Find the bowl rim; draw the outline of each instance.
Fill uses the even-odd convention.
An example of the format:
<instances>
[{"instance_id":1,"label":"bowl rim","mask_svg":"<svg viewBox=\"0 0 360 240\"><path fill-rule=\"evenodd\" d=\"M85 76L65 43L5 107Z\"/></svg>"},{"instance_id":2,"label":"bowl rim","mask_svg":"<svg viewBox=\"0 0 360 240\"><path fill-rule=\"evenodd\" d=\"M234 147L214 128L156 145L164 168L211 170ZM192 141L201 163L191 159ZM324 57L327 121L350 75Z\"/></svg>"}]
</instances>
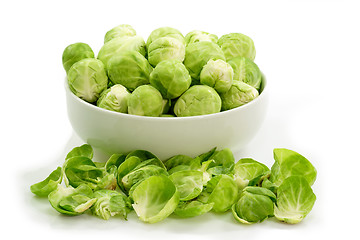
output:
<instances>
[{"instance_id":1,"label":"bowl rim","mask_svg":"<svg viewBox=\"0 0 360 240\"><path fill-rule=\"evenodd\" d=\"M161 117L143 116L135 115L124 113L117 112L101 108L93 104L89 103L82 99L78 97L71 91L67 81L67 77L65 77L65 89L66 93L70 95L74 100L95 111L106 114L112 115L116 117L136 120L157 121L161 121L165 122L172 121L182 121L203 120L207 120L223 116L224 117L233 113L234 112L241 111L241 109L245 109L250 107L263 99L265 94L268 90L268 83L266 77L262 72L262 78L261 91L258 97L248 103L238 107L228 110L210 114L193 116L179 117Z\"/></svg>"}]
</instances>

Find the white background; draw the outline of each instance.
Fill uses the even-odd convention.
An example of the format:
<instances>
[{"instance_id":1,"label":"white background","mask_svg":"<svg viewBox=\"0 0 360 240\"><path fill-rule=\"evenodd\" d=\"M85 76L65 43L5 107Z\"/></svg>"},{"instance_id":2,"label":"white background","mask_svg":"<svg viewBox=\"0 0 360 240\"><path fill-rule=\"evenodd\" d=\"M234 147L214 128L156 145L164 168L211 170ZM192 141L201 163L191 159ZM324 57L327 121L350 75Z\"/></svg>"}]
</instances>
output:
<instances>
[{"instance_id":1,"label":"white background","mask_svg":"<svg viewBox=\"0 0 360 240\"><path fill-rule=\"evenodd\" d=\"M360 27L359 5L354 1L204 1L89 1L2 1L0 5L1 109L1 172L0 177L1 235L15 239L18 235L43 239L71 239L76 238L95 239L111 237L117 239L163 239L167 238L174 239L310 239L332 237L344 237L348 230L359 228L359 144L360 126L359 108ZM145 40L151 31L161 26L170 26L178 29L184 34L191 30L198 29L221 35L231 32L242 32L254 40L257 52L255 61L268 78L270 101L267 117L257 136L238 157L251 157L272 166L272 148L283 147L297 151L307 157L318 169L318 177L313 187L318 198L312 212L299 225L288 225L272 220L249 226L236 222L229 213L220 215L210 213L196 218L183 220L172 217L153 225L141 223L133 212L127 222L117 218L106 221L86 215L71 217L62 216L52 209L47 201L33 196L29 190L30 185L44 178L61 163L70 149L83 143L73 132L67 117L64 88L65 73L61 61L62 51L69 44L80 41L88 43L96 54L100 48L106 31L121 23L131 24Z\"/></svg>"}]
</instances>

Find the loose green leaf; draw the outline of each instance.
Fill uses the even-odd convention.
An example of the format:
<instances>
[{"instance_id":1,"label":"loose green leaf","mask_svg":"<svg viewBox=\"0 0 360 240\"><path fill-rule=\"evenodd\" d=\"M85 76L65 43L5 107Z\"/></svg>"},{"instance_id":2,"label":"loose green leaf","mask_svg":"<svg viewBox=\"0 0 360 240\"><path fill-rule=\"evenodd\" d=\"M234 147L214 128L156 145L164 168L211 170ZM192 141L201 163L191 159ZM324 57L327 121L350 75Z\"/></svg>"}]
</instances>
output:
<instances>
[{"instance_id":1,"label":"loose green leaf","mask_svg":"<svg viewBox=\"0 0 360 240\"><path fill-rule=\"evenodd\" d=\"M46 179L38 183L31 185L30 188L31 192L35 194L36 195L43 197L47 197L50 192L54 191L57 187L58 184L61 183L62 179L62 169L63 168L59 167L51 173Z\"/></svg>"},{"instance_id":2,"label":"loose green leaf","mask_svg":"<svg viewBox=\"0 0 360 240\"><path fill-rule=\"evenodd\" d=\"M308 182L306 178L302 176L290 176L284 180L277 190L277 203L275 206L274 213L276 218L281 221L292 224L298 223L303 220L310 211L311 211L316 200L316 197Z\"/></svg>"}]
</instances>

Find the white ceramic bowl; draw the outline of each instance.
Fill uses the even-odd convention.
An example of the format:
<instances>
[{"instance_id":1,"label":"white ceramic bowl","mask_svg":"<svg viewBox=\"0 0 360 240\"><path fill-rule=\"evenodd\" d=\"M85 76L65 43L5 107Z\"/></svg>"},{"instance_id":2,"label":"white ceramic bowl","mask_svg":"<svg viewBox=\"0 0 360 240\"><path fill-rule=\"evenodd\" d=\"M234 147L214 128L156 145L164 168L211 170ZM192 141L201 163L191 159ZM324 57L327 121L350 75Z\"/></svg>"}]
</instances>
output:
<instances>
[{"instance_id":1,"label":"white ceramic bowl","mask_svg":"<svg viewBox=\"0 0 360 240\"><path fill-rule=\"evenodd\" d=\"M74 130L82 140L93 146L94 149L102 154L109 155L113 153L126 153L132 150L143 149L151 152L163 160L178 154L184 154L193 157L197 155L208 151L214 147L219 149L228 148L235 152L246 146L255 136L263 121L266 113L268 102L267 83L264 75L261 93L258 97L249 103L240 107L219 113L207 115L188 117L146 117L119 113L99 108L80 99L71 92L66 81L65 84L68 116L71 124Z\"/></svg>"}]
</instances>

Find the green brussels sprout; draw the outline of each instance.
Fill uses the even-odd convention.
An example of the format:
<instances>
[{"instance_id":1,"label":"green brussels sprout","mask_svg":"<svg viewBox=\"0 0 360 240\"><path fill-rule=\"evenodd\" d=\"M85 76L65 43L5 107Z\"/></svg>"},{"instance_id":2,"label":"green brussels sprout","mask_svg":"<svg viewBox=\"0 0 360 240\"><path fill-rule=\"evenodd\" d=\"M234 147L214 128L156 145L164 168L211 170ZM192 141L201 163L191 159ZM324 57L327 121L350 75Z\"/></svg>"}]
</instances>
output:
<instances>
[{"instance_id":1,"label":"green brussels sprout","mask_svg":"<svg viewBox=\"0 0 360 240\"><path fill-rule=\"evenodd\" d=\"M129 193L130 188L134 186L135 184L144 180L151 176L161 175L165 175L167 176L168 174L164 168L154 165L146 165L144 166L139 168L137 167L124 176L121 180L121 184L127 193L128 191Z\"/></svg>"},{"instance_id":2,"label":"green brussels sprout","mask_svg":"<svg viewBox=\"0 0 360 240\"><path fill-rule=\"evenodd\" d=\"M42 181L32 185L30 187L31 192L38 196L43 197L47 197L49 193L53 191L57 188L58 184L60 184L62 180L62 169L63 168L59 167L57 169L52 172L51 173L46 179Z\"/></svg>"},{"instance_id":3,"label":"green brussels sprout","mask_svg":"<svg viewBox=\"0 0 360 240\"><path fill-rule=\"evenodd\" d=\"M160 28L153 30L150 34L147 40L146 45L147 49L149 49L151 44L156 40L163 37L170 37L178 40L185 44L185 42L184 37L180 31L174 28L168 27L160 27Z\"/></svg>"},{"instance_id":4,"label":"green brussels sprout","mask_svg":"<svg viewBox=\"0 0 360 240\"><path fill-rule=\"evenodd\" d=\"M185 55L184 64L189 71L191 77L193 78L194 84L198 83L200 79L200 74L203 67L210 59L215 60L220 59L225 61L225 57L224 54L218 45L212 42L206 41L201 41L199 42L192 43L186 46L185 51Z\"/></svg>"},{"instance_id":5,"label":"green brussels sprout","mask_svg":"<svg viewBox=\"0 0 360 240\"><path fill-rule=\"evenodd\" d=\"M198 216L204 214L208 212L213 208L214 204L213 202L209 203L203 203L199 201L195 200L191 201L180 201L180 202L174 212L174 214L180 217L184 218L188 218Z\"/></svg>"},{"instance_id":6,"label":"green brussels sprout","mask_svg":"<svg viewBox=\"0 0 360 240\"><path fill-rule=\"evenodd\" d=\"M265 165L250 158L243 158L236 162L236 163L234 167L234 178L240 189L242 189L249 185L249 186L253 186L258 185L262 178L263 177L267 176L270 172L269 168Z\"/></svg>"},{"instance_id":7,"label":"green brussels sprout","mask_svg":"<svg viewBox=\"0 0 360 240\"><path fill-rule=\"evenodd\" d=\"M232 151L229 148L225 148L220 151L216 151L211 155L212 156L208 159L211 160L207 168L207 172L212 175L229 174L233 172L235 161Z\"/></svg>"},{"instance_id":8,"label":"green brussels sprout","mask_svg":"<svg viewBox=\"0 0 360 240\"><path fill-rule=\"evenodd\" d=\"M187 90L190 86L191 82L191 78L188 71L183 63L177 60L164 60L158 64L150 74L150 84L160 91L163 97L167 99L173 99L178 97Z\"/></svg>"},{"instance_id":9,"label":"green brussels sprout","mask_svg":"<svg viewBox=\"0 0 360 240\"><path fill-rule=\"evenodd\" d=\"M175 172L169 176L169 178L175 185L179 194L181 202L182 201L187 201L195 198L202 192L203 186L203 174L201 171L193 170L187 170L183 171L179 171Z\"/></svg>"},{"instance_id":10,"label":"green brussels sprout","mask_svg":"<svg viewBox=\"0 0 360 240\"><path fill-rule=\"evenodd\" d=\"M287 178L291 176L295 176L297 175L305 177L305 178L311 186L315 182L317 174L316 168L312 165L310 161L303 156L296 152L288 149L278 148L273 150L275 162L271 168L270 182L271 181L277 186L281 185L282 182Z\"/></svg>"},{"instance_id":11,"label":"green brussels sprout","mask_svg":"<svg viewBox=\"0 0 360 240\"><path fill-rule=\"evenodd\" d=\"M144 39L140 36L135 36L123 37L119 38L115 38L105 43L101 48L98 54L97 58L103 62L105 67L107 68L108 66L108 62L112 57L117 56L117 55L126 51L136 51L143 55L144 56L146 55L145 44Z\"/></svg>"},{"instance_id":12,"label":"green brussels sprout","mask_svg":"<svg viewBox=\"0 0 360 240\"><path fill-rule=\"evenodd\" d=\"M99 60L91 58L86 58L88 59L83 59L73 64L69 70L67 76L68 84L70 89L75 95L84 100L88 102L92 103L97 101L102 91L107 88L108 80L104 66L104 64Z\"/></svg>"},{"instance_id":13,"label":"green brussels sprout","mask_svg":"<svg viewBox=\"0 0 360 240\"><path fill-rule=\"evenodd\" d=\"M130 210L129 207L130 203L127 197L124 195L116 191L104 189L105 190L99 190L94 192L94 198L96 198L96 202L94 204L91 208L93 214L105 220L107 220L111 217L116 215L120 215L122 217L126 220L127 219L127 215Z\"/></svg>"},{"instance_id":14,"label":"green brussels sprout","mask_svg":"<svg viewBox=\"0 0 360 240\"><path fill-rule=\"evenodd\" d=\"M113 111L124 113L127 113L128 105L127 100L128 102L128 97L130 96L130 92L123 85L119 84L116 84L102 92L99 99L98 98L97 105L98 107Z\"/></svg>"},{"instance_id":15,"label":"green brussels sprout","mask_svg":"<svg viewBox=\"0 0 360 240\"><path fill-rule=\"evenodd\" d=\"M161 93L155 88L149 85L143 85L136 88L128 98L128 113L130 114L142 116L149 116L158 117L162 114L163 106L163 99Z\"/></svg>"},{"instance_id":16,"label":"green brussels sprout","mask_svg":"<svg viewBox=\"0 0 360 240\"><path fill-rule=\"evenodd\" d=\"M171 214L176 208L179 202L179 194L174 184L168 177L163 175L157 176L152 176L146 179L136 186L132 193L132 198L135 204L132 204L133 208L140 219L145 222L151 223L155 223L163 220Z\"/></svg>"},{"instance_id":17,"label":"green brussels sprout","mask_svg":"<svg viewBox=\"0 0 360 240\"><path fill-rule=\"evenodd\" d=\"M183 62L185 57L185 46L183 42L175 38L169 37L162 37L153 41L149 46L147 50L148 50L148 59L149 63L153 66L155 66L160 62L164 60L169 60L174 59Z\"/></svg>"},{"instance_id":18,"label":"green brussels sprout","mask_svg":"<svg viewBox=\"0 0 360 240\"><path fill-rule=\"evenodd\" d=\"M247 58L243 57L236 57L231 59L227 62L230 64L234 71L234 75L233 79L241 81L246 83L254 87L255 88L259 91L261 86L262 78L261 72L257 65L254 62Z\"/></svg>"},{"instance_id":19,"label":"green brussels sprout","mask_svg":"<svg viewBox=\"0 0 360 240\"><path fill-rule=\"evenodd\" d=\"M235 219L242 223L250 224L254 223L261 222L270 217L274 216L274 202L276 202L276 195L271 191L265 188L257 187L247 187L243 189L243 190L237 203L232 206L232 212Z\"/></svg>"},{"instance_id":20,"label":"green brussels sprout","mask_svg":"<svg viewBox=\"0 0 360 240\"><path fill-rule=\"evenodd\" d=\"M212 42L217 43L218 39L219 38L215 35L207 32L196 30L194 30L185 35L185 43L186 45L197 42L204 41L208 41Z\"/></svg>"},{"instance_id":21,"label":"green brussels sprout","mask_svg":"<svg viewBox=\"0 0 360 240\"><path fill-rule=\"evenodd\" d=\"M62 60L63 66L66 72L68 72L72 65L77 62L83 59L88 58L94 58L94 53L90 46L88 44L79 42L70 45L66 47L62 55Z\"/></svg>"},{"instance_id":22,"label":"green brussels sprout","mask_svg":"<svg viewBox=\"0 0 360 240\"><path fill-rule=\"evenodd\" d=\"M208 182L206 187L197 199L199 201L203 203L214 203L212 211L217 212L224 212L230 209L234 203L238 200L238 188L234 180L230 176L226 175L217 175Z\"/></svg>"},{"instance_id":23,"label":"green brussels sprout","mask_svg":"<svg viewBox=\"0 0 360 240\"><path fill-rule=\"evenodd\" d=\"M233 72L233 68L229 64L224 61L220 59L214 61L211 58L203 68L201 71L200 76L200 83L214 88L218 93L222 93L227 92L230 88L232 84L234 71Z\"/></svg>"},{"instance_id":24,"label":"green brussels sprout","mask_svg":"<svg viewBox=\"0 0 360 240\"><path fill-rule=\"evenodd\" d=\"M86 157L90 159L92 159L94 154L93 153L93 148L88 144L84 144L82 145L74 148L66 155L65 160L65 161L70 158L75 157Z\"/></svg>"},{"instance_id":25,"label":"green brussels sprout","mask_svg":"<svg viewBox=\"0 0 360 240\"><path fill-rule=\"evenodd\" d=\"M316 196L311 188L307 179L303 176L295 175L296 176L291 176L285 179L277 189L277 201L274 210L274 215L278 220L283 221L287 223L294 224L298 223L304 219L312 209L314 204L316 200Z\"/></svg>"},{"instance_id":26,"label":"green brussels sprout","mask_svg":"<svg viewBox=\"0 0 360 240\"><path fill-rule=\"evenodd\" d=\"M221 99L218 93L212 88L208 86L204 85L194 85L182 94L176 102L174 108L174 112L176 116L180 117L202 115L216 113L220 112L221 108Z\"/></svg>"},{"instance_id":27,"label":"green brussels sprout","mask_svg":"<svg viewBox=\"0 0 360 240\"><path fill-rule=\"evenodd\" d=\"M65 188L59 184L56 190L52 191L48 196L48 199L52 207L60 213L73 216L82 214L92 206L96 202L96 198L94 198L92 189L85 184L80 184L77 188L69 187Z\"/></svg>"},{"instance_id":28,"label":"green brussels sprout","mask_svg":"<svg viewBox=\"0 0 360 240\"><path fill-rule=\"evenodd\" d=\"M257 90L253 87L243 82L237 81L233 81L232 85L228 91L224 93L220 94L220 95L222 102L222 106L221 108L223 111L232 109L243 105L250 102L251 101L256 98L259 94Z\"/></svg>"},{"instance_id":29,"label":"green brussels sprout","mask_svg":"<svg viewBox=\"0 0 360 240\"><path fill-rule=\"evenodd\" d=\"M239 33L229 33L219 38L218 43L226 58L226 60L230 60L232 58L237 57L239 56L248 58L253 61L254 61L256 53L256 52L253 40L249 37L243 34Z\"/></svg>"},{"instance_id":30,"label":"green brussels sprout","mask_svg":"<svg viewBox=\"0 0 360 240\"><path fill-rule=\"evenodd\" d=\"M138 52L134 51L124 51L126 52L120 53L112 58L108 61L107 70L108 75L111 81L115 84L121 84L127 88L131 91L135 90L138 86L150 83L149 82L149 78L151 71L152 73L152 68L148 62L145 57Z\"/></svg>"},{"instance_id":31,"label":"green brussels sprout","mask_svg":"<svg viewBox=\"0 0 360 240\"><path fill-rule=\"evenodd\" d=\"M104 43L108 42L113 39L116 38L123 37L136 36L136 32L131 25L126 24L122 24L113 28L107 32L106 33L104 39Z\"/></svg>"}]
</instances>

